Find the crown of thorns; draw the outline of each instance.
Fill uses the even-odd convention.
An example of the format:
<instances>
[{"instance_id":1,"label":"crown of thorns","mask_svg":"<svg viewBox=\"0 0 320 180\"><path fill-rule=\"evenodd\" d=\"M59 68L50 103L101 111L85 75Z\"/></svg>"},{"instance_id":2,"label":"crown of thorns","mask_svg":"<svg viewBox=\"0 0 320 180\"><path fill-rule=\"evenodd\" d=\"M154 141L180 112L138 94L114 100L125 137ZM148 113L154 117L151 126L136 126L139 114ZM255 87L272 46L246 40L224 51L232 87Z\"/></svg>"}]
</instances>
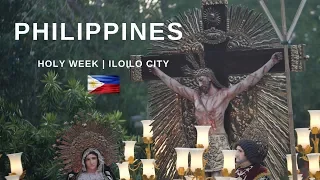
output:
<instances>
[{"instance_id":1,"label":"crown of thorns","mask_svg":"<svg viewBox=\"0 0 320 180\"><path fill-rule=\"evenodd\" d=\"M224 88L224 86L220 84L218 80L216 78L213 71L211 69L207 68L202 68L200 69L199 69L195 71L194 71L193 75L194 73L194 77L198 77L203 76L209 77L212 82L216 87L220 88Z\"/></svg>"}]
</instances>

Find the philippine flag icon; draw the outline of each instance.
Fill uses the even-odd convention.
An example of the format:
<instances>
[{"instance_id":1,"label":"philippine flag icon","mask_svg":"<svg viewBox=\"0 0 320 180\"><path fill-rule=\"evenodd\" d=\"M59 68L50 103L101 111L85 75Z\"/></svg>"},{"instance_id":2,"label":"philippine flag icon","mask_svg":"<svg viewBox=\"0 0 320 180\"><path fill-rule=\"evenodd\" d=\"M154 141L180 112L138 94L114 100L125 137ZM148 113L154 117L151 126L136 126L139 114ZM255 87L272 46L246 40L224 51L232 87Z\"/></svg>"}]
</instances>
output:
<instances>
[{"instance_id":1,"label":"philippine flag icon","mask_svg":"<svg viewBox=\"0 0 320 180\"><path fill-rule=\"evenodd\" d=\"M120 93L120 80L119 76L113 75L88 75L88 90L90 94L107 94Z\"/></svg>"}]
</instances>

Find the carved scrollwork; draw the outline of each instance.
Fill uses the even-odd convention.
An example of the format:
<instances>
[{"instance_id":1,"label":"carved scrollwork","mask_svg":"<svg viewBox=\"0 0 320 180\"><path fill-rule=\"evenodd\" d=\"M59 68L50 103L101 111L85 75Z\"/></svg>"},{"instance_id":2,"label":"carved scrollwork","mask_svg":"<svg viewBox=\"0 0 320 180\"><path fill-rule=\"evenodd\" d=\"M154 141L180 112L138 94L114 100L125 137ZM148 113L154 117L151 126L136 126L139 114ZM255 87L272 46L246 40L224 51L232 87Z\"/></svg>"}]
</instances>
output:
<instances>
[{"instance_id":1,"label":"carved scrollwork","mask_svg":"<svg viewBox=\"0 0 320 180\"><path fill-rule=\"evenodd\" d=\"M228 8L227 27L227 36L229 41L227 45L228 50L242 49L246 49L250 48L250 49L273 48L279 46L279 41L269 21L263 16L259 13L254 12L254 11L240 5L238 6L232 6Z\"/></svg>"},{"instance_id":2,"label":"carved scrollwork","mask_svg":"<svg viewBox=\"0 0 320 180\"><path fill-rule=\"evenodd\" d=\"M233 85L238 83L242 80L246 78L247 75L232 75L234 76L229 76L228 79L230 84Z\"/></svg>"},{"instance_id":3,"label":"carved scrollwork","mask_svg":"<svg viewBox=\"0 0 320 180\"><path fill-rule=\"evenodd\" d=\"M304 49L305 45L295 45L291 46L291 48L290 55L292 60L291 63L292 61L291 67L291 71L298 72L304 71L305 69L305 62L307 59L304 53Z\"/></svg>"},{"instance_id":4,"label":"carved scrollwork","mask_svg":"<svg viewBox=\"0 0 320 180\"><path fill-rule=\"evenodd\" d=\"M202 0L202 5L209 5L222 4L226 4L227 5L228 4L228 0Z\"/></svg>"},{"instance_id":5,"label":"carved scrollwork","mask_svg":"<svg viewBox=\"0 0 320 180\"><path fill-rule=\"evenodd\" d=\"M239 137L242 137L242 134L250 123L253 121L254 117L255 100L256 90L252 89L239 94L236 98L234 98L231 102L232 109L230 113L231 129L232 133L230 135L231 142L237 142ZM247 75L233 75L228 77L230 85L234 85L238 83L247 77Z\"/></svg>"},{"instance_id":6,"label":"carved scrollwork","mask_svg":"<svg viewBox=\"0 0 320 180\"><path fill-rule=\"evenodd\" d=\"M205 30L200 34L199 34L196 36L199 41L207 44L211 44L213 45L221 43L225 41L226 39L226 33L223 31L216 29L213 26L212 28Z\"/></svg>"},{"instance_id":7,"label":"carved scrollwork","mask_svg":"<svg viewBox=\"0 0 320 180\"><path fill-rule=\"evenodd\" d=\"M215 27L219 25L221 22L221 13L220 15L219 11L215 10L215 8L214 7L210 7L205 9L204 10L203 15L203 19L204 23L208 24L211 28L211 26Z\"/></svg>"},{"instance_id":8,"label":"carved scrollwork","mask_svg":"<svg viewBox=\"0 0 320 180\"><path fill-rule=\"evenodd\" d=\"M252 43L250 38L244 34L239 32L237 33L229 33L228 36L229 40L227 46L227 47L229 50L244 49L248 49L252 47Z\"/></svg>"}]
</instances>

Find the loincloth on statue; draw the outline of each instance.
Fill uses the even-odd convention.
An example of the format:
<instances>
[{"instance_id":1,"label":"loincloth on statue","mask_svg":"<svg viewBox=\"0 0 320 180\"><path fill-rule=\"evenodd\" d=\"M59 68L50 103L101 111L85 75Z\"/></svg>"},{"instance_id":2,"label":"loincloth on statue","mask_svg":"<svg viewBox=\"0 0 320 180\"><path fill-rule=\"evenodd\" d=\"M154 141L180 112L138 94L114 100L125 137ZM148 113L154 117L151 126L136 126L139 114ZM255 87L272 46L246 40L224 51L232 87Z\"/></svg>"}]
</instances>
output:
<instances>
[{"instance_id":1,"label":"loincloth on statue","mask_svg":"<svg viewBox=\"0 0 320 180\"><path fill-rule=\"evenodd\" d=\"M204 159L208 162L206 164L205 171L210 172L214 172L222 170L223 166L224 157L223 156L222 150L230 150L230 145L228 141L228 137L227 134L221 134L217 135L216 134L212 135L209 135L209 146L208 153L207 151L204 155Z\"/></svg>"}]
</instances>

